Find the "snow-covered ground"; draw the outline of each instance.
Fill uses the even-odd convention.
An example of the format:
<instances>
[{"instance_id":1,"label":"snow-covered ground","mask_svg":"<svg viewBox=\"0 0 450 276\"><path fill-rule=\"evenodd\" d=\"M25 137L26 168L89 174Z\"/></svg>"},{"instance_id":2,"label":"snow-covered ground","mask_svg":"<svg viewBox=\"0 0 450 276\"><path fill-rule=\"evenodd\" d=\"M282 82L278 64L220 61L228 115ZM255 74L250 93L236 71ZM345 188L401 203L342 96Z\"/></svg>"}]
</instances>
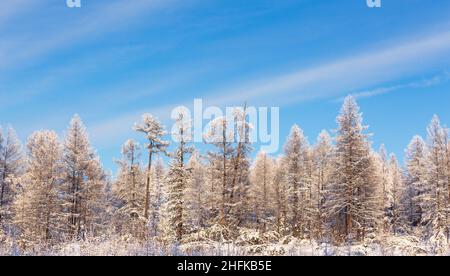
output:
<instances>
[{"instance_id":1,"label":"snow-covered ground","mask_svg":"<svg viewBox=\"0 0 450 276\"><path fill-rule=\"evenodd\" d=\"M38 255L69 256L205 256L324 256L417 256L440 255L450 255L450 249L445 253L439 253L430 245L411 236L393 237L386 237L383 242L371 242L336 246L325 243L320 244L314 241L306 240L299 240L288 236L276 243L259 243L256 236L245 241L238 241L225 243L201 241L187 243L180 246L166 246L156 241L151 241L143 243L121 237L106 239L98 238L87 241L66 243L51 247L37 247L24 250L20 249L20 245L11 240L2 240L0 244L0 255Z\"/></svg>"}]
</instances>

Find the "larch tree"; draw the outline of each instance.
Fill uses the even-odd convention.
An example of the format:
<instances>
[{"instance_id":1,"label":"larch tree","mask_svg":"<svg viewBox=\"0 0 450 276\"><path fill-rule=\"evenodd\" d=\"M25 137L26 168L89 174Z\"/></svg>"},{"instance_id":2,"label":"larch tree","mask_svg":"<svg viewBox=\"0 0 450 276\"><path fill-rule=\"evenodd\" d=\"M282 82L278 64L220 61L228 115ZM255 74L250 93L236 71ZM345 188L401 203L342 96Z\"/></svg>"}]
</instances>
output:
<instances>
[{"instance_id":1,"label":"larch tree","mask_svg":"<svg viewBox=\"0 0 450 276\"><path fill-rule=\"evenodd\" d=\"M21 241L25 243L49 243L62 240L61 232L64 228L65 223L61 197L60 198L61 191L63 167L62 164L62 149L56 133L49 131L36 132L30 136L27 146L27 168L25 174L20 178L21 189L14 203L15 216L14 223L19 228Z\"/></svg>"},{"instance_id":2,"label":"larch tree","mask_svg":"<svg viewBox=\"0 0 450 276\"><path fill-rule=\"evenodd\" d=\"M403 173L394 154L391 154L389 162L389 167L391 186L390 218L391 226L393 234L395 235L404 230L404 220L403 222L404 217L402 205L403 203L402 201L404 192L403 177Z\"/></svg>"},{"instance_id":3,"label":"larch tree","mask_svg":"<svg viewBox=\"0 0 450 276\"><path fill-rule=\"evenodd\" d=\"M11 184L13 178L20 176L23 170L23 159L22 146L17 137L14 130L10 126L5 136L4 137L0 127L0 228L9 222L11 218L11 212L10 208L14 198L14 190Z\"/></svg>"},{"instance_id":4,"label":"larch tree","mask_svg":"<svg viewBox=\"0 0 450 276\"><path fill-rule=\"evenodd\" d=\"M426 146L424 140L419 136L414 136L405 152L406 162L406 169L405 184L406 188L405 199L405 211L408 223L411 231L413 227L424 225L423 216L423 210L427 208L425 205L424 199L426 199L428 190L427 185L427 178L426 180L427 173Z\"/></svg>"},{"instance_id":5,"label":"larch tree","mask_svg":"<svg viewBox=\"0 0 450 276\"><path fill-rule=\"evenodd\" d=\"M196 150L192 155L187 165L189 171L190 171L186 192L186 196L187 214L190 227L192 230L192 232L199 232L206 225L207 221L207 217L208 205L207 199L208 188L206 184L207 170L201 159L200 155Z\"/></svg>"},{"instance_id":6,"label":"larch tree","mask_svg":"<svg viewBox=\"0 0 450 276\"><path fill-rule=\"evenodd\" d=\"M222 182L221 178L222 174L221 171L223 167L221 164L222 159L218 158L218 156L216 152L209 151L206 156L205 164L205 185L206 185L204 194L206 202L206 223L208 227L215 225L219 222L220 216L221 205L217 203L221 203L222 195L221 191L222 189Z\"/></svg>"},{"instance_id":7,"label":"larch tree","mask_svg":"<svg viewBox=\"0 0 450 276\"><path fill-rule=\"evenodd\" d=\"M233 171L233 166L231 162L235 152L235 148L233 147L234 133L226 117L220 117L213 120L205 136L205 140L207 144L210 144L217 148L217 152L208 152L209 161L212 171L212 181L216 183L213 185L216 191L220 193L219 206L219 215L217 223L226 228L230 225L230 220L229 213L230 209L231 179Z\"/></svg>"},{"instance_id":8,"label":"larch tree","mask_svg":"<svg viewBox=\"0 0 450 276\"><path fill-rule=\"evenodd\" d=\"M251 174L251 187L250 191L251 197L251 203L253 207L256 227L263 232L266 232L271 225L273 218L273 206L271 203L273 182L274 176L274 160L264 152L259 152L254 163Z\"/></svg>"},{"instance_id":9,"label":"larch tree","mask_svg":"<svg viewBox=\"0 0 450 276\"><path fill-rule=\"evenodd\" d=\"M381 194L381 202L382 222L382 226L381 230L386 233L390 232L391 220L391 214L390 214L392 198L392 185L391 176L389 168L389 161L386 149L384 144L382 144L378 152L378 160L380 172Z\"/></svg>"},{"instance_id":10,"label":"larch tree","mask_svg":"<svg viewBox=\"0 0 450 276\"><path fill-rule=\"evenodd\" d=\"M92 155L94 156L89 165L86 172L87 178L87 184L84 190L83 196L85 200L84 200L82 208L82 216L85 226L84 235L89 234L92 236L98 236L105 232L111 214L108 213L109 202L107 201L108 197L107 189L109 180L103 169L101 162L98 156Z\"/></svg>"},{"instance_id":11,"label":"larch tree","mask_svg":"<svg viewBox=\"0 0 450 276\"><path fill-rule=\"evenodd\" d=\"M306 170L305 160L307 160L309 145L301 129L297 125L293 125L290 135L285 145L286 180L288 188L289 216L292 234L297 237L302 237L305 233L308 218L312 218L307 213L307 208L309 205L307 194L309 190L308 183L305 176Z\"/></svg>"},{"instance_id":12,"label":"larch tree","mask_svg":"<svg viewBox=\"0 0 450 276\"><path fill-rule=\"evenodd\" d=\"M141 147L135 140L128 140L122 147L122 159L117 161L119 168L118 175L113 187L114 196L119 200L119 208L116 212L114 219L119 232L123 234L130 234L135 237L140 238L144 237L143 232L145 225L145 220L142 220L144 211L145 194L141 191L145 190L144 181L145 176L141 168L140 163Z\"/></svg>"},{"instance_id":13,"label":"larch tree","mask_svg":"<svg viewBox=\"0 0 450 276\"><path fill-rule=\"evenodd\" d=\"M447 212L448 204L448 178L446 174L446 149L447 133L441 125L438 117L434 116L428 128L427 160L428 164L427 178L428 190L426 196L423 197L425 205L424 219L428 222L428 230L426 235L436 247L437 252L446 248L448 232Z\"/></svg>"},{"instance_id":14,"label":"larch tree","mask_svg":"<svg viewBox=\"0 0 450 276\"><path fill-rule=\"evenodd\" d=\"M187 214L185 202L185 197L187 182L190 177L190 172L186 165L190 153L192 153L192 148L187 145L191 138L190 132L191 130L191 122L180 112L176 120L172 135L178 143L178 147L174 152L170 154L171 160L167 175L167 197L168 197L166 210L168 218L169 229L165 229L169 232L167 238L171 241L181 242L185 231L185 223L187 218Z\"/></svg>"},{"instance_id":15,"label":"larch tree","mask_svg":"<svg viewBox=\"0 0 450 276\"><path fill-rule=\"evenodd\" d=\"M84 239L87 233L93 234L98 231L99 221L102 214L98 212L106 209L106 206L100 207L98 203L103 201L104 189L106 185L106 179L99 160L92 150L85 127L82 122L79 116L75 115L72 119L66 135L63 147L63 155L65 195L65 205L68 223L68 234L70 239Z\"/></svg>"},{"instance_id":16,"label":"larch tree","mask_svg":"<svg viewBox=\"0 0 450 276\"><path fill-rule=\"evenodd\" d=\"M337 230L338 240L352 241L353 240L363 240L368 231L372 230L377 226L378 212L377 184L373 178L374 167L368 135L363 132L368 128L362 125L362 116L359 112L359 108L354 98L350 96L345 99L340 115L337 117L338 126L336 141L336 154L332 185L329 186L328 211L332 219L331 226Z\"/></svg>"},{"instance_id":17,"label":"larch tree","mask_svg":"<svg viewBox=\"0 0 450 276\"><path fill-rule=\"evenodd\" d=\"M150 236L157 237L161 236L162 232L161 225L163 217L163 207L167 200L167 196L165 192L166 180L166 169L164 164L161 158L158 158L155 162L152 172L151 204L149 225L150 231Z\"/></svg>"},{"instance_id":18,"label":"larch tree","mask_svg":"<svg viewBox=\"0 0 450 276\"><path fill-rule=\"evenodd\" d=\"M447 214L448 240L450 240L450 139L449 134L450 130L446 128L446 141L447 139L446 148L446 165L447 185Z\"/></svg>"},{"instance_id":19,"label":"larch tree","mask_svg":"<svg viewBox=\"0 0 450 276\"><path fill-rule=\"evenodd\" d=\"M145 194L144 212L144 216L147 220L149 219L150 197L152 168L152 164L154 156L161 153L165 153L169 143L163 139L166 134L167 134L165 130L163 125L155 118L149 114L144 114L142 117L142 124L135 124L134 130L144 134L147 141L146 147L148 150L148 155L147 172Z\"/></svg>"},{"instance_id":20,"label":"larch tree","mask_svg":"<svg viewBox=\"0 0 450 276\"><path fill-rule=\"evenodd\" d=\"M315 208L315 224L313 228L314 230L314 237L321 239L325 228L325 212L326 214L325 205L327 188L330 183L333 170L334 147L332 143L332 139L327 131L323 130L318 136L316 145L315 145L313 154L314 172L314 197L312 201Z\"/></svg>"},{"instance_id":21,"label":"larch tree","mask_svg":"<svg viewBox=\"0 0 450 276\"><path fill-rule=\"evenodd\" d=\"M234 155L231 160L232 164L230 195L229 203L230 207L229 213L231 217L235 217L234 226L242 226L248 223L248 214L251 207L247 204L250 200L250 196L248 191L250 187L250 166L251 164L249 155L253 149L251 143L250 138L252 127L247 118L248 114L247 105L246 103L243 108L239 107L234 108L233 112L234 128L234 136L235 148Z\"/></svg>"},{"instance_id":22,"label":"larch tree","mask_svg":"<svg viewBox=\"0 0 450 276\"><path fill-rule=\"evenodd\" d=\"M279 157L275 162L274 172L273 179L273 196L272 200L274 204L275 214L275 228L278 233L282 235L287 234L288 222L288 205L287 201L288 197L288 188L287 183L285 158Z\"/></svg>"}]
</instances>

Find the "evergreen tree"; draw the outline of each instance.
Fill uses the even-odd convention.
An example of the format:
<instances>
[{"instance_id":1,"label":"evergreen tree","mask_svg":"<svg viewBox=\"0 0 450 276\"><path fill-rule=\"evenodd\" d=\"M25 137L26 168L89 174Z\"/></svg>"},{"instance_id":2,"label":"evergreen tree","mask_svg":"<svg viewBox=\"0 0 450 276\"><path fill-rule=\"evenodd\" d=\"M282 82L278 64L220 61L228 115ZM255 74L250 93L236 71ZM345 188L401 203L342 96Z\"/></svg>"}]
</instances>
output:
<instances>
[{"instance_id":1,"label":"evergreen tree","mask_svg":"<svg viewBox=\"0 0 450 276\"><path fill-rule=\"evenodd\" d=\"M150 114L144 114L142 117L142 124L138 125L138 124L135 125L134 130L144 134L147 140L146 148L148 149L148 157L146 185L145 194L144 212L144 216L148 221L149 217L150 198L152 166L153 159L154 155L158 155L160 153L165 153L169 143L162 138L167 134L164 128L160 122Z\"/></svg>"},{"instance_id":2,"label":"evergreen tree","mask_svg":"<svg viewBox=\"0 0 450 276\"><path fill-rule=\"evenodd\" d=\"M315 223L314 227L315 231L314 236L317 238L321 238L325 229L325 217L326 209L325 211L326 192L331 180L333 169L334 146L332 144L332 140L327 131L322 131L317 139L317 143L314 149L313 157L314 167L314 183L313 187L314 191L314 197L312 201L315 211Z\"/></svg>"},{"instance_id":3,"label":"evergreen tree","mask_svg":"<svg viewBox=\"0 0 450 276\"><path fill-rule=\"evenodd\" d=\"M273 198L275 213L275 218L276 230L278 233L283 235L286 234L288 226L288 190L286 172L286 159L281 157L276 160L274 171L273 184Z\"/></svg>"},{"instance_id":4,"label":"evergreen tree","mask_svg":"<svg viewBox=\"0 0 450 276\"><path fill-rule=\"evenodd\" d=\"M190 170L189 178L187 184L186 195L187 215L190 227L193 232L197 232L206 226L207 220L207 216L208 206L207 201L208 197L207 193L209 192L207 184L207 171L204 165L198 152L196 150L192 155L187 165L189 172Z\"/></svg>"},{"instance_id":5,"label":"evergreen tree","mask_svg":"<svg viewBox=\"0 0 450 276\"><path fill-rule=\"evenodd\" d=\"M308 219L312 217L307 212L307 208L309 204L307 195L309 190L306 174L307 170L306 165L306 161L308 157L308 150L309 146L307 141L303 134L303 131L296 125L294 125L291 130L288 140L285 145L285 156L287 184L288 188L289 219L293 235L297 237L303 237L306 231L307 223Z\"/></svg>"},{"instance_id":6,"label":"evergreen tree","mask_svg":"<svg viewBox=\"0 0 450 276\"><path fill-rule=\"evenodd\" d=\"M75 115L72 119L63 146L64 184L65 188L64 193L64 205L68 222L68 229L69 238L84 239L88 232L94 234L98 232L101 225L102 212L106 210L106 206L100 206L104 199L106 184L106 177L101 167L100 161L91 148L85 128L79 116Z\"/></svg>"},{"instance_id":7,"label":"evergreen tree","mask_svg":"<svg viewBox=\"0 0 450 276\"><path fill-rule=\"evenodd\" d=\"M11 185L11 180L16 177L19 177L23 171L23 161L22 146L17 138L14 130L10 126L5 137L3 135L1 127L0 130L0 229L7 224L11 217L11 212L10 208L14 198L14 189Z\"/></svg>"},{"instance_id":8,"label":"evergreen tree","mask_svg":"<svg viewBox=\"0 0 450 276\"><path fill-rule=\"evenodd\" d=\"M250 202L249 188L250 190L250 165L251 163L249 155L253 149L251 145L250 136L251 126L247 120L247 105L245 104L243 108L238 107L234 109L233 116L234 114L234 131L235 153L231 160L233 165L232 164L230 195L229 204L230 208L229 212L231 217L236 217L235 224L237 226L242 226L248 223L249 219L249 211L252 207L247 204Z\"/></svg>"},{"instance_id":9,"label":"evergreen tree","mask_svg":"<svg viewBox=\"0 0 450 276\"><path fill-rule=\"evenodd\" d=\"M448 201L448 178L446 174L446 160L447 134L441 125L438 117L434 116L428 128L427 161L428 161L427 180L428 188L423 197L424 207L424 219L429 225L426 235L436 247L439 252L445 248L447 243L448 229L447 215Z\"/></svg>"},{"instance_id":10,"label":"evergreen tree","mask_svg":"<svg viewBox=\"0 0 450 276\"><path fill-rule=\"evenodd\" d=\"M406 151L406 177L405 181L406 189L406 203L405 207L407 216L407 220L410 226L410 230L413 227L424 225L423 216L423 211L427 207L424 200L427 196L427 187L426 170L427 166L426 153L426 144L420 136L415 136L411 141Z\"/></svg>"},{"instance_id":11,"label":"evergreen tree","mask_svg":"<svg viewBox=\"0 0 450 276\"><path fill-rule=\"evenodd\" d=\"M336 140L336 156L332 184L329 188L328 209L331 227L335 228L338 240L342 238L347 241L358 240L362 240L368 232L374 230L377 225L378 213L378 203L377 184L374 174L374 166L367 134L363 132L368 128L362 125L362 116L359 112L359 108L354 98L350 96L345 99L340 115L336 118L339 125Z\"/></svg>"},{"instance_id":12,"label":"evergreen tree","mask_svg":"<svg viewBox=\"0 0 450 276\"><path fill-rule=\"evenodd\" d=\"M140 145L133 140L128 140L122 147L122 159L117 162L119 169L118 175L113 188L113 193L120 203L119 208L116 212L115 216L116 226L122 234L128 233L136 237L144 238L144 233L145 221L142 215L144 212L145 194L141 192L144 190L145 177L140 165Z\"/></svg>"},{"instance_id":13,"label":"evergreen tree","mask_svg":"<svg viewBox=\"0 0 450 276\"><path fill-rule=\"evenodd\" d=\"M390 214L392 199L392 185L391 176L389 168L389 162L387 152L384 144L382 144L379 150L378 155L378 162L380 170L380 174L381 190L382 188L381 195L381 199L382 225L382 231L386 233L390 232L391 222L391 214Z\"/></svg>"},{"instance_id":14,"label":"evergreen tree","mask_svg":"<svg viewBox=\"0 0 450 276\"><path fill-rule=\"evenodd\" d=\"M392 154L390 158L389 164L389 168L391 183L391 199L390 208L391 224L392 230L394 235L398 234L400 231L404 230L403 225L404 227L404 218L402 204L402 200L404 192L403 179L403 175L395 155Z\"/></svg>"},{"instance_id":15,"label":"evergreen tree","mask_svg":"<svg viewBox=\"0 0 450 276\"><path fill-rule=\"evenodd\" d=\"M217 148L217 152L210 152L208 153L211 172L211 184L215 193L219 192L219 205L218 209L219 214L218 221L212 223L220 223L221 226L227 228L230 224L231 217L230 216L230 207L231 190L230 188L232 180L231 179L233 171L233 167L231 161L233 158L235 152L235 148L233 146L233 142L235 133L230 126L226 117L220 117L222 118L217 118L211 122L210 128L205 138L208 144L211 144Z\"/></svg>"},{"instance_id":16,"label":"evergreen tree","mask_svg":"<svg viewBox=\"0 0 450 276\"><path fill-rule=\"evenodd\" d=\"M256 227L260 229L262 232L266 232L271 225L273 218L274 211L270 200L272 197L272 191L274 175L274 161L264 152L259 152L253 165L251 177L252 185L250 191L251 197L251 201L254 211L255 221Z\"/></svg>"},{"instance_id":17,"label":"evergreen tree","mask_svg":"<svg viewBox=\"0 0 450 276\"><path fill-rule=\"evenodd\" d=\"M186 144L190 141L189 133L191 126L191 122L189 121L180 113L176 120L175 131L172 136L176 138L179 147L170 155L172 159L171 160L167 176L168 193L167 196L168 198L166 211L168 218L168 235L169 241L174 241L181 242L185 231L186 213L185 196L187 181L190 177L190 172L187 167L186 163L188 156L193 150Z\"/></svg>"},{"instance_id":18,"label":"evergreen tree","mask_svg":"<svg viewBox=\"0 0 450 276\"><path fill-rule=\"evenodd\" d=\"M152 171L152 187L151 192L152 198L150 213L150 222L149 220L150 235L154 237L158 237L162 234L163 230L161 224L163 220L163 211L164 205L167 200L167 196L165 195L166 175L165 167L163 162L159 157L154 164Z\"/></svg>"},{"instance_id":19,"label":"evergreen tree","mask_svg":"<svg viewBox=\"0 0 450 276\"><path fill-rule=\"evenodd\" d=\"M48 131L36 132L29 137L27 148L27 168L25 174L20 178L21 189L14 203L15 216L14 223L19 228L21 240L26 243L33 243L40 242L47 243L61 240L61 230L64 229L64 215L62 211L62 204L60 195L61 191L63 167L62 166L62 149L56 133Z\"/></svg>"}]
</instances>

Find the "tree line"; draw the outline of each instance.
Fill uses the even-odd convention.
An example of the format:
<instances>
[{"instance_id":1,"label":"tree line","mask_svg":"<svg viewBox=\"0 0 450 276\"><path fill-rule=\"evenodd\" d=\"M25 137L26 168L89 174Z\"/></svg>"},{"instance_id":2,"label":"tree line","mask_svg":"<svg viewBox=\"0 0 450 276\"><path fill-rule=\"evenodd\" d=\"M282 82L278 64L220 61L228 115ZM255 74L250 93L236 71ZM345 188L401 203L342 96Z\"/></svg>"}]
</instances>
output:
<instances>
[{"instance_id":1,"label":"tree line","mask_svg":"<svg viewBox=\"0 0 450 276\"><path fill-rule=\"evenodd\" d=\"M24 247L40 244L49 245L103 235L117 235L143 241L154 239L169 245L203 241L235 241L250 231L256 232L268 242L278 242L287 237L293 237L337 244L375 240L381 242L388 236L411 235L435 245L436 250L445 250L448 246L450 219L450 153L449 132L435 115L428 127L426 140L418 136L413 137L405 152L405 162L402 166L394 154L388 155L384 146L374 151L355 98L349 96L345 100L336 121L338 126L332 137L326 130L320 133L315 143L311 145L298 125L293 126L280 156L274 157L260 151L252 161L252 146L248 139L251 131L245 107L236 109L231 123L228 118L216 118L207 133L209 147L204 154L195 149L189 138L190 123L180 114L171 133L167 133L159 121L149 114L143 115L142 122L134 126L134 130L143 135L146 143L142 145L131 139L123 144L116 177L112 178L103 169L100 160L89 142L85 127L77 115L73 118L64 138L60 139L54 131L37 131L30 136L24 150L11 128L3 135L0 130L0 232L13 237ZM177 141L169 152L169 135Z\"/></svg>"}]
</instances>

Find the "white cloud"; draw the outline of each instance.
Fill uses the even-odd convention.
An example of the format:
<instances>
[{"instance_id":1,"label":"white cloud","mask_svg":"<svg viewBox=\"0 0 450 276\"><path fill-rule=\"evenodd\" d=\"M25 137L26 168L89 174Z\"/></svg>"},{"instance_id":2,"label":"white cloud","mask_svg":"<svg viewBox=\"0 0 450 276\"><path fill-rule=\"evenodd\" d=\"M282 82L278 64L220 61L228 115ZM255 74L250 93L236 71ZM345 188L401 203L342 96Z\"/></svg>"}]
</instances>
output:
<instances>
[{"instance_id":1,"label":"white cloud","mask_svg":"<svg viewBox=\"0 0 450 276\"><path fill-rule=\"evenodd\" d=\"M450 32L443 32L405 42L396 42L393 46L345 58L329 63L276 76L269 76L263 79L255 80L243 85L218 90L214 92L211 101L217 103L233 103L237 102L266 99L266 102L273 102L272 99L280 103L293 103L306 100L336 96L340 94L385 82L418 73L422 73L438 63L445 63L446 66L450 65Z\"/></svg>"},{"instance_id":2,"label":"white cloud","mask_svg":"<svg viewBox=\"0 0 450 276\"><path fill-rule=\"evenodd\" d=\"M430 87L439 85L448 82L450 79L450 73L446 71L443 73L427 79L416 81L411 82L404 84L395 85L386 87L381 87L369 90L362 91L351 93L355 98L364 98L376 96L392 92L403 89L416 89ZM343 98L339 99L342 100Z\"/></svg>"},{"instance_id":3,"label":"white cloud","mask_svg":"<svg viewBox=\"0 0 450 276\"><path fill-rule=\"evenodd\" d=\"M23 13L28 11L39 3L39 1L33 0L9 0L5 1L1 1L0 4L0 28L4 27L7 22L11 19Z\"/></svg>"},{"instance_id":4,"label":"white cloud","mask_svg":"<svg viewBox=\"0 0 450 276\"><path fill-rule=\"evenodd\" d=\"M112 32L120 28L124 28L142 16L173 4L176 0L139 0L130 5L129 1L108 1L108 3L103 3L88 9L88 5L83 6L83 15L78 17L68 17L77 19L73 20L65 20L65 18L57 17L58 22L51 21L52 26L43 31L38 28L33 29L26 33L13 35L2 36L1 40L8 42L0 45L0 70L8 68L9 69L31 62L37 59L42 58L58 50L73 46L79 43L88 41L106 33ZM25 5L23 0L14 0L16 5L10 6L8 14L11 14ZM68 12L72 10L68 9L63 12Z\"/></svg>"},{"instance_id":5,"label":"white cloud","mask_svg":"<svg viewBox=\"0 0 450 276\"><path fill-rule=\"evenodd\" d=\"M269 76L263 80L259 79L240 86L236 86L205 93L204 103L208 105L238 105L246 101L252 104L257 104L261 103L266 105L287 104L292 104L306 100L335 97L356 90L361 87L366 87L397 79L418 72L423 72L429 66L441 61L443 56L448 57L444 53L450 50L450 32L441 33L404 43L398 43L394 46L338 60L330 63L277 76ZM138 118L144 111L131 114L126 114L98 124L93 129L93 133L97 137L97 141L112 142L111 138L119 133L128 129L132 126L133 118ZM442 76L407 84L408 87L417 88L439 84L449 77L447 73ZM369 96L393 91L401 88L405 85L380 88L369 91L361 91L359 96ZM167 117L175 104L154 109L150 108L146 112L154 111ZM173 99L178 103L183 101L188 102L194 100L188 97Z\"/></svg>"}]
</instances>

